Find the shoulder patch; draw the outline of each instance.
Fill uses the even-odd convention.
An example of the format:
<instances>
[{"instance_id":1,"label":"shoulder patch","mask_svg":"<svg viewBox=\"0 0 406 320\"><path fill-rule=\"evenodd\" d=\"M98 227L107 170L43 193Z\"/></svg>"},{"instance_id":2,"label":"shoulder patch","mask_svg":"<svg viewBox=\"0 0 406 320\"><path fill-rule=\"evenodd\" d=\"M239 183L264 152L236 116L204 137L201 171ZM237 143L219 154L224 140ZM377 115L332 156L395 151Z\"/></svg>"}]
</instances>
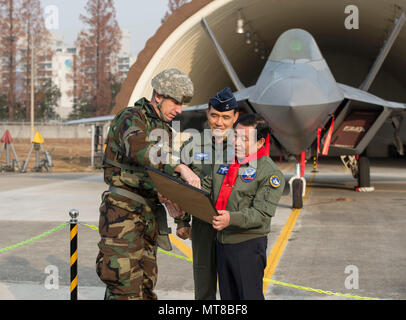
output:
<instances>
[{"instance_id":1,"label":"shoulder patch","mask_svg":"<svg viewBox=\"0 0 406 320\"><path fill-rule=\"evenodd\" d=\"M270 178L270 182L271 186L275 188L279 188L281 184L280 178L277 176L275 175Z\"/></svg>"}]
</instances>

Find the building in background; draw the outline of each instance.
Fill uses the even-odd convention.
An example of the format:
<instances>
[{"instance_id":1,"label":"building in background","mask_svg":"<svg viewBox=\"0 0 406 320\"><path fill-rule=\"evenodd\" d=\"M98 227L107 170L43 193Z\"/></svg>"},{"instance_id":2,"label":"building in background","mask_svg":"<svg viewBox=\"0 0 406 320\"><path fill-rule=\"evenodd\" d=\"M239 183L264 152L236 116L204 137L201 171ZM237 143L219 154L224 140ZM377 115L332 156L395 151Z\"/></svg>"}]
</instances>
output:
<instances>
[{"instance_id":1,"label":"building in background","mask_svg":"<svg viewBox=\"0 0 406 320\"><path fill-rule=\"evenodd\" d=\"M76 52L76 48L65 44L63 35L52 32L51 47L53 54L52 62L50 63L52 71L52 83L59 88L61 95L59 101L59 105L56 109L56 111L61 118L64 119L68 116L72 109L73 105L73 97L70 93L73 89L74 85L72 79L68 76L72 69L74 56Z\"/></svg>"},{"instance_id":2,"label":"building in background","mask_svg":"<svg viewBox=\"0 0 406 320\"><path fill-rule=\"evenodd\" d=\"M131 31L126 29L122 29L121 49L119 54L117 58L116 70L117 77L117 81L121 83L124 81L127 76L131 66L136 60L137 56L131 53Z\"/></svg>"},{"instance_id":3,"label":"building in background","mask_svg":"<svg viewBox=\"0 0 406 320\"><path fill-rule=\"evenodd\" d=\"M64 42L64 36L55 32L51 32L51 42L50 46L53 52L52 61L47 61L43 62L45 69L45 76L49 77L53 84L57 86L61 92L61 96L59 101L59 105L55 110L62 119L66 119L73 109L74 101L74 95L72 94L74 87L74 81L71 75L73 70L74 57L77 52L77 48L73 45L69 45ZM131 44L131 30L122 30L121 50L115 60L113 70L117 78L117 82L123 82L127 76L131 66L136 60L136 56L130 52ZM41 73L39 76L44 77Z\"/></svg>"}]
</instances>

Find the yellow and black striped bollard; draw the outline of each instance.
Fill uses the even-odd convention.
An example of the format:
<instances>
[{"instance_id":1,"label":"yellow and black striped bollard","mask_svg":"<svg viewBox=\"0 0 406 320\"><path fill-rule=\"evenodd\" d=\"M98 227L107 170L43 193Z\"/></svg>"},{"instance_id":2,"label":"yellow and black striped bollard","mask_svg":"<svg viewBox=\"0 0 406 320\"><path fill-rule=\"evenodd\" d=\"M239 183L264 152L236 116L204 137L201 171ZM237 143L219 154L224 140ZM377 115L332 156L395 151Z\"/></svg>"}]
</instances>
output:
<instances>
[{"instance_id":1,"label":"yellow and black striped bollard","mask_svg":"<svg viewBox=\"0 0 406 320\"><path fill-rule=\"evenodd\" d=\"M315 173L319 172L318 167L318 161L317 157L314 157L314 164L312 172L317 172Z\"/></svg>"},{"instance_id":2,"label":"yellow and black striped bollard","mask_svg":"<svg viewBox=\"0 0 406 320\"><path fill-rule=\"evenodd\" d=\"M78 266L78 223L77 225L78 219L79 211L75 209L71 209L69 213L71 218L70 223L70 282L70 294L71 300L78 300L78 274L77 270Z\"/></svg>"}]
</instances>

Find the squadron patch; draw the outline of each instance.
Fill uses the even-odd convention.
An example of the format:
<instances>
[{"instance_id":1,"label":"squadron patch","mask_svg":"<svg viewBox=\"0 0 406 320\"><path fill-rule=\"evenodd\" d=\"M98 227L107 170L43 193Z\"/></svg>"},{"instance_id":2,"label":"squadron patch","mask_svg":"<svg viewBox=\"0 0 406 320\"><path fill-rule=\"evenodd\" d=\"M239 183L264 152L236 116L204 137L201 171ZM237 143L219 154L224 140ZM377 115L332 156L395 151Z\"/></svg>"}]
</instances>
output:
<instances>
[{"instance_id":1,"label":"squadron patch","mask_svg":"<svg viewBox=\"0 0 406 320\"><path fill-rule=\"evenodd\" d=\"M245 182L250 182L254 180L257 174L256 170L253 168L248 168L244 170L241 176L242 180Z\"/></svg>"},{"instance_id":2,"label":"squadron patch","mask_svg":"<svg viewBox=\"0 0 406 320\"><path fill-rule=\"evenodd\" d=\"M272 176L270 179L270 183L272 187L277 188L279 188L281 184L280 180L278 176Z\"/></svg>"}]
</instances>

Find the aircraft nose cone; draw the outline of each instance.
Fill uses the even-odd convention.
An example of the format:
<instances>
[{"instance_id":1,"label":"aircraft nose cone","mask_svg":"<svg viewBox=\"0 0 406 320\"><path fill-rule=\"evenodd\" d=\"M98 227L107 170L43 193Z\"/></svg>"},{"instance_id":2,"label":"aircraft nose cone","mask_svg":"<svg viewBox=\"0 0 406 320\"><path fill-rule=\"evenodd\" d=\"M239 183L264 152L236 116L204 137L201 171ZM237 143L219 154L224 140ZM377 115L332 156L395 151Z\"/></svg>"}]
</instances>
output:
<instances>
[{"instance_id":1,"label":"aircraft nose cone","mask_svg":"<svg viewBox=\"0 0 406 320\"><path fill-rule=\"evenodd\" d=\"M336 83L326 66L324 60L311 65L277 64L270 63L257 83L256 92L250 97L250 101L254 108L269 121L274 135L288 152L297 155L309 148L316 137L316 130L325 125L332 114L344 98L342 92L338 90Z\"/></svg>"},{"instance_id":2,"label":"aircraft nose cone","mask_svg":"<svg viewBox=\"0 0 406 320\"><path fill-rule=\"evenodd\" d=\"M262 94L255 102L259 104L266 104L282 106L318 105L331 102L328 92L326 92L314 82L310 80L296 77L289 77L276 82L266 89Z\"/></svg>"},{"instance_id":3,"label":"aircraft nose cone","mask_svg":"<svg viewBox=\"0 0 406 320\"><path fill-rule=\"evenodd\" d=\"M309 148L315 139L316 135L317 129L325 125L329 118L329 116L336 109L339 104L339 102L327 104L306 106L284 106L254 105L255 109L265 117L271 126L273 134L275 137L289 153L297 155Z\"/></svg>"}]
</instances>

